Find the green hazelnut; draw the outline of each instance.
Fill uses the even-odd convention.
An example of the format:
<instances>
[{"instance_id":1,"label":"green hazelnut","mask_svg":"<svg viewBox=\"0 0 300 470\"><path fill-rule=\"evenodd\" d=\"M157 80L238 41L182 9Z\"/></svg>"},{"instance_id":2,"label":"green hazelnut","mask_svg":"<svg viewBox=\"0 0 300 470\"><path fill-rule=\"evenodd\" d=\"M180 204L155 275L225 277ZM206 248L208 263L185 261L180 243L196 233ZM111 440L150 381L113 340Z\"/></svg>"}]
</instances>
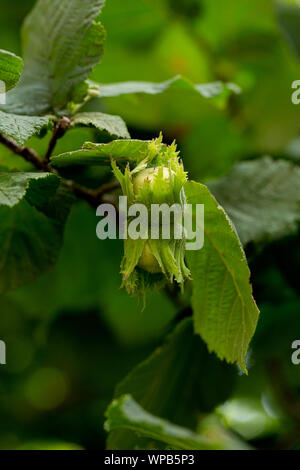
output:
<instances>
[{"instance_id":1,"label":"green hazelnut","mask_svg":"<svg viewBox=\"0 0 300 470\"><path fill-rule=\"evenodd\" d=\"M144 247L142 254L139 261L138 266L144 270L152 274L157 274L162 272L161 267L160 267L158 262L152 253L148 242L147 242Z\"/></svg>"},{"instance_id":2,"label":"green hazelnut","mask_svg":"<svg viewBox=\"0 0 300 470\"><path fill-rule=\"evenodd\" d=\"M160 167L153 167L155 168L150 168L143 170L136 175L133 180L133 186L135 195L136 194L140 191L143 186L145 181L150 181L150 185L154 180L156 175L158 174ZM163 167L163 179L167 181L170 177L170 171L167 167Z\"/></svg>"}]
</instances>

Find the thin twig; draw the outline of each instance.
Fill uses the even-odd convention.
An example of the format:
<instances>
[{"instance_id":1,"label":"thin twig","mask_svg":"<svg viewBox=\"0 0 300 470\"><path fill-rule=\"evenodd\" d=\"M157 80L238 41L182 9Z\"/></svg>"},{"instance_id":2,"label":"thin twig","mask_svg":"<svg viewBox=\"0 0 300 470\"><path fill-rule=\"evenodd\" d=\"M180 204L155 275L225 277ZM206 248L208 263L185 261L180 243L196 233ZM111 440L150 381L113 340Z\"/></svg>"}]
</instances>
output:
<instances>
[{"instance_id":1,"label":"thin twig","mask_svg":"<svg viewBox=\"0 0 300 470\"><path fill-rule=\"evenodd\" d=\"M54 129L53 135L49 144L49 146L45 157L45 161L48 163L55 148L58 140L62 138L63 137L70 126L71 122L69 118L67 117L62 117L57 123Z\"/></svg>"},{"instance_id":2,"label":"thin twig","mask_svg":"<svg viewBox=\"0 0 300 470\"><path fill-rule=\"evenodd\" d=\"M181 312L185 310L186 306L180 297L180 290L177 285L171 284L166 284L165 288L164 289L167 296L174 305L177 310Z\"/></svg>"},{"instance_id":3,"label":"thin twig","mask_svg":"<svg viewBox=\"0 0 300 470\"><path fill-rule=\"evenodd\" d=\"M77 197L84 200L89 203L92 207L97 208L101 203L105 202L104 197L106 195L119 188L120 188L119 183L115 182L110 183L102 185L99 189L93 190L89 189L78 184L73 181L68 180L64 180L65 184L72 190Z\"/></svg>"},{"instance_id":4,"label":"thin twig","mask_svg":"<svg viewBox=\"0 0 300 470\"><path fill-rule=\"evenodd\" d=\"M18 145L15 141L10 138L0 134L0 143L4 145L14 153L20 156L35 166L36 169L44 171L49 171L47 163L40 158L36 152L32 149L26 147L22 147Z\"/></svg>"},{"instance_id":5,"label":"thin twig","mask_svg":"<svg viewBox=\"0 0 300 470\"><path fill-rule=\"evenodd\" d=\"M108 183L101 186L98 190L94 191L94 194L96 198L101 199L103 195L114 191L120 188L120 183L116 181L114 182Z\"/></svg>"}]
</instances>

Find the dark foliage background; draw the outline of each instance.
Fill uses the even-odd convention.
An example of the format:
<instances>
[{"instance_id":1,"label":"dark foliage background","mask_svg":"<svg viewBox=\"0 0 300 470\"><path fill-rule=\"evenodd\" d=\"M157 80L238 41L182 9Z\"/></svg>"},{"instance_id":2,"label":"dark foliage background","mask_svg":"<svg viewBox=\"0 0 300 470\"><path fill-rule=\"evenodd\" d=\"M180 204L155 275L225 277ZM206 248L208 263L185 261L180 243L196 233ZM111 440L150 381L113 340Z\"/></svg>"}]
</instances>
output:
<instances>
[{"instance_id":1,"label":"dark foliage background","mask_svg":"<svg viewBox=\"0 0 300 470\"><path fill-rule=\"evenodd\" d=\"M197 84L222 79L242 86L243 93L216 107L194 96L189 99L168 93L156 96L133 96L108 99L102 105L104 111L121 115L127 122L133 138L153 138L162 130L167 141L177 139L190 177L202 181L208 181L228 173L235 161L254 158L266 154L300 162L300 110L291 101L291 83L300 77L299 60L287 43L278 25L274 5L270 0L217 0L108 0L101 19L108 32L106 52L102 64L94 72L94 78L103 83L130 80L161 81L181 73ZM8 364L0 369L0 448L74 448L101 449L105 447L104 412L112 398L116 384L142 359L148 355L174 324L178 310L170 298L161 292L149 295L146 309L120 289L119 266L123 248L118 241L100 242L95 237L96 218L93 211L83 204L78 204L72 211L67 227L64 246L57 267L36 282L0 297L0 338L7 342ZM259 325L248 357L249 377L243 376L233 365L224 380L224 389L230 387L230 398L223 404L222 390L215 414L228 427L259 448L298 448L300 437L299 426L300 368L291 364L291 343L300 337L300 259L299 236L298 232L276 242L247 246L256 300L261 310ZM34 4L33 0L2 0L0 6L0 47L21 54L19 31L24 17ZM62 140L57 152L75 149L86 140L101 140L101 135L89 130L74 130ZM27 164L0 148L0 164L27 169ZM215 372L207 367L202 368L200 380L208 395L218 395L213 382L206 379ZM98 184L107 176L102 170L84 176ZM33 138L30 144L39 149L47 144Z\"/></svg>"}]
</instances>

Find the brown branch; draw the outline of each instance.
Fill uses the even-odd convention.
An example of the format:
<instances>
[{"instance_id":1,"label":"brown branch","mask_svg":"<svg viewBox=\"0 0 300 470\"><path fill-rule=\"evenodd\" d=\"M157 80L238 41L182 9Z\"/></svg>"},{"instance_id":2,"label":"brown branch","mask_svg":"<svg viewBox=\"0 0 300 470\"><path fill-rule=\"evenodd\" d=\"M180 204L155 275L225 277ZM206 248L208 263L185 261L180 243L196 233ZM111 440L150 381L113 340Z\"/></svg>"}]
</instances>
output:
<instances>
[{"instance_id":1,"label":"brown branch","mask_svg":"<svg viewBox=\"0 0 300 470\"><path fill-rule=\"evenodd\" d=\"M54 129L53 135L49 144L49 146L45 157L45 161L48 163L57 143L57 141L63 137L70 126L71 122L69 118L67 117L62 117L57 123Z\"/></svg>"},{"instance_id":2,"label":"brown branch","mask_svg":"<svg viewBox=\"0 0 300 470\"><path fill-rule=\"evenodd\" d=\"M103 201L104 203L103 196L119 188L121 186L116 182L105 184L96 190L91 190L80 185L72 181L66 180L62 178L62 180L74 193L77 197L89 203L92 207L97 208ZM0 134L0 142L13 152L32 164L38 171L50 172L60 176L54 169L49 166L48 161L42 160L34 150L26 147L21 147L13 140ZM60 121L59 129L53 136L53 141L48 150L49 155L51 155L50 148L54 148L58 139L64 134L69 126L70 120L68 124L63 117ZM62 124L63 120L65 124Z\"/></svg>"},{"instance_id":3,"label":"brown branch","mask_svg":"<svg viewBox=\"0 0 300 470\"><path fill-rule=\"evenodd\" d=\"M45 171L49 171L49 166L48 168L47 162L43 161L34 150L26 147L22 147L18 145L15 141L10 138L0 134L0 143L7 147L10 150L17 155L21 156L23 158L28 162L34 165L38 170Z\"/></svg>"},{"instance_id":4,"label":"brown branch","mask_svg":"<svg viewBox=\"0 0 300 470\"><path fill-rule=\"evenodd\" d=\"M101 186L98 190L94 191L95 198L102 199L102 196L106 194L114 191L120 188L120 183L116 181L114 182L108 183Z\"/></svg>"}]
</instances>

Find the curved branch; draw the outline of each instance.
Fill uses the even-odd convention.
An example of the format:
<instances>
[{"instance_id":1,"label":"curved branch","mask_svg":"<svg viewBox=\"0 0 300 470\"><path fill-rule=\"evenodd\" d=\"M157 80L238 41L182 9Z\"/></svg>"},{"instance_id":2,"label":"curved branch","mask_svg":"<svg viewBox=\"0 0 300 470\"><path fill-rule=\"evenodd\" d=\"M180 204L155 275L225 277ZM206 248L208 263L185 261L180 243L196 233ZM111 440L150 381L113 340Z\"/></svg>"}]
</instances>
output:
<instances>
[{"instance_id":1,"label":"curved branch","mask_svg":"<svg viewBox=\"0 0 300 470\"><path fill-rule=\"evenodd\" d=\"M36 169L43 171L50 171L47 162L43 161L34 150L26 147L22 147L18 145L15 141L10 138L0 134L0 143L5 146L15 154L20 156L30 163L34 165Z\"/></svg>"}]
</instances>

